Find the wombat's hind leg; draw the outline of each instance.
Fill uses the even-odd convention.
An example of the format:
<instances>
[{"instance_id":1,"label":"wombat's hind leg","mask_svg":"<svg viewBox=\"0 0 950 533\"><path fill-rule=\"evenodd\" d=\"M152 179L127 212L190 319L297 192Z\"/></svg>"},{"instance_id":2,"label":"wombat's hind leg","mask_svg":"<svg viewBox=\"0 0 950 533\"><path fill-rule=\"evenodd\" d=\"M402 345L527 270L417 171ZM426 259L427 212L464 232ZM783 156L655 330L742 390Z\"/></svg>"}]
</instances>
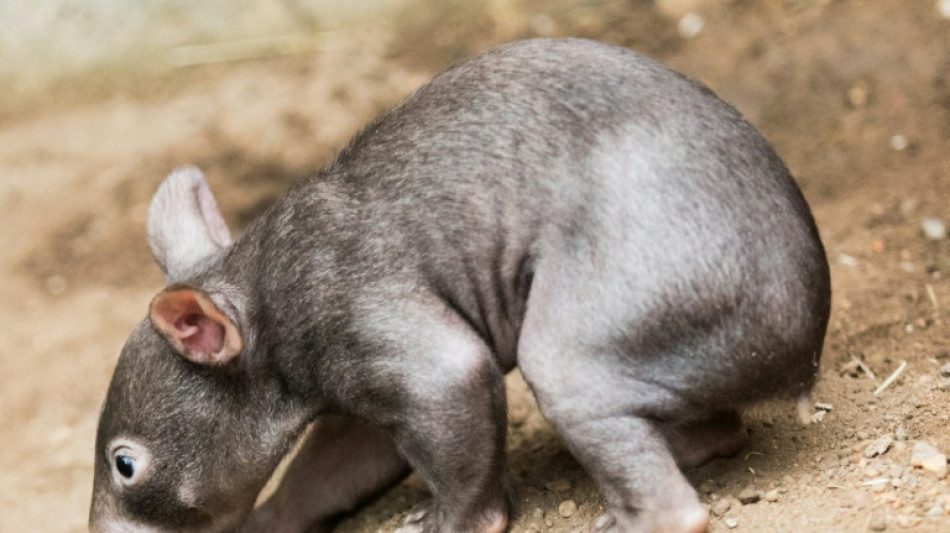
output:
<instances>
[{"instance_id":1,"label":"wombat's hind leg","mask_svg":"<svg viewBox=\"0 0 950 533\"><path fill-rule=\"evenodd\" d=\"M631 531L657 533L698 533L705 531L708 521L708 513L700 504L697 494L681 472L662 432L649 420L632 416L622 416L583 421L569 422L554 420L554 424L572 452L594 478L609 504L608 514L594 523L595 529L623 532Z\"/></svg>"}]
</instances>

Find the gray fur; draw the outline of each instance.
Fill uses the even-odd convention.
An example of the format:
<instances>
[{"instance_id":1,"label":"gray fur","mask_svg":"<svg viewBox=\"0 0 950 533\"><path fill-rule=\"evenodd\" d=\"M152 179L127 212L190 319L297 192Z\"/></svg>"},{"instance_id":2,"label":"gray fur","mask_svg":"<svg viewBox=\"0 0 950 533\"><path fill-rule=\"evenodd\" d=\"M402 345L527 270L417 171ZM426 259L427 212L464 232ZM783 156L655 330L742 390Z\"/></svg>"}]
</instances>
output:
<instances>
[{"instance_id":1,"label":"gray fur","mask_svg":"<svg viewBox=\"0 0 950 533\"><path fill-rule=\"evenodd\" d=\"M206 292L242 334L243 350L230 365L212 368L183 359L146 319L135 331L120 356L99 425L91 529L107 532L106 522L150 524L162 530L226 531L237 527L272 469L309 422L320 421L297 460L299 469L323 474L292 476L269 502L241 526L243 531L316 531L414 468L432 488L433 508L405 531L495 531L506 526L504 373L519 364L544 413L597 482L612 507L603 525L626 531L700 531L707 518L677 466L730 449L741 407L766 398L805 396L815 381L830 306L829 268L809 209L783 164L753 127L707 89L631 51L584 40L530 40L497 48L440 75L364 129L327 168L297 186L231 244L210 255L195 252L179 284ZM120 435L143 443L158 465L140 486L119 490L106 449ZM343 449L345 438L372 457L324 460ZM326 479L341 487L335 503L300 500L327 492ZM710 435L710 444L684 451L694 435Z\"/></svg>"}]
</instances>

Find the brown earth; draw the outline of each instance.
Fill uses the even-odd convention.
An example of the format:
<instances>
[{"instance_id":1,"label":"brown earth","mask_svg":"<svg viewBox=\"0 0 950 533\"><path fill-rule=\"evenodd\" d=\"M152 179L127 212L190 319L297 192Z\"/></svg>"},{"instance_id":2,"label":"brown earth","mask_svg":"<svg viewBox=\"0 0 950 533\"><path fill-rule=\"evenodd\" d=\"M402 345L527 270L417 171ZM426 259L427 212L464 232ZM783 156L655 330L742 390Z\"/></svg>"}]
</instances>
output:
<instances>
[{"instance_id":1,"label":"brown earth","mask_svg":"<svg viewBox=\"0 0 950 533\"><path fill-rule=\"evenodd\" d=\"M0 324L0 532L84 531L90 490L93 438L98 410L120 346L162 281L144 242L144 213L150 195L165 173L178 164L196 163L205 170L232 227L241 227L279 196L293 180L324 164L361 124L448 64L500 41L540 35L584 36L633 47L707 83L759 127L789 165L813 207L832 265L835 302L815 399L825 418L807 427L797 423L791 405L769 406L748 415L752 441L737 457L717 460L687 473L715 513L709 531L856 532L888 530L950 531L950 482L933 472L912 466L911 454L918 440L950 452L950 239L928 239L922 232L923 218L950 221L950 24L932 0L539 1L435 2L396 2L392 12L356 27L337 28L329 46L318 45L291 56L156 71L78 77L0 104ZM593 485L537 412L519 376L510 379L509 457L514 503L511 531L584 531L604 506ZM412 478L339 526L344 532L391 531L428 500L421 482ZM683 4L706 22L696 36L685 38L676 29ZM889 435L894 441L874 458L867 444ZM761 493L763 500L745 505L737 500L743 490ZM898 378L876 395L875 389L906 362Z\"/></svg>"}]
</instances>

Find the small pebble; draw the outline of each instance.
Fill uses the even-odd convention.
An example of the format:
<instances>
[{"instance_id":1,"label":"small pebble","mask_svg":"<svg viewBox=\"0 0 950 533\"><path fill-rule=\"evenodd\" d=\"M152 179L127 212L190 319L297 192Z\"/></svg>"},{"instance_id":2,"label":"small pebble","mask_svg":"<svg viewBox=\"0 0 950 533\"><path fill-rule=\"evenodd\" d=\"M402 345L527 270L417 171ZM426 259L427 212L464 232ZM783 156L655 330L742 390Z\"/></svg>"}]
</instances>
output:
<instances>
[{"instance_id":1,"label":"small pebble","mask_svg":"<svg viewBox=\"0 0 950 533\"><path fill-rule=\"evenodd\" d=\"M730 529L734 529L738 526L738 522L736 519L732 518L725 518L724 521L725 525Z\"/></svg>"},{"instance_id":2,"label":"small pebble","mask_svg":"<svg viewBox=\"0 0 950 533\"><path fill-rule=\"evenodd\" d=\"M901 151L905 150L909 146L909 142L906 136L901 134L891 136L890 145L893 150L897 151Z\"/></svg>"},{"instance_id":3,"label":"small pebble","mask_svg":"<svg viewBox=\"0 0 950 533\"><path fill-rule=\"evenodd\" d=\"M943 454L936 454L938 455L931 456L921 461L921 467L926 471L933 473L937 479L944 479L947 475L948 470L947 457Z\"/></svg>"},{"instance_id":4,"label":"small pebble","mask_svg":"<svg viewBox=\"0 0 950 533\"><path fill-rule=\"evenodd\" d=\"M575 501L571 500L564 500L558 507L558 511L561 516L565 518L569 518L574 515L577 511L577 505Z\"/></svg>"},{"instance_id":5,"label":"small pebble","mask_svg":"<svg viewBox=\"0 0 950 533\"><path fill-rule=\"evenodd\" d=\"M907 438L907 433L906 429L902 426L900 426L896 429L895 433L895 437L897 441L905 441Z\"/></svg>"},{"instance_id":6,"label":"small pebble","mask_svg":"<svg viewBox=\"0 0 950 533\"><path fill-rule=\"evenodd\" d=\"M886 453L890 448L894 440L891 435L885 435L872 442L864 451L864 456L867 458L872 458Z\"/></svg>"},{"instance_id":7,"label":"small pebble","mask_svg":"<svg viewBox=\"0 0 950 533\"><path fill-rule=\"evenodd\" d=\"M866 84L859 82L847 90L847 98L850 105L855 108L862 108L868 103L868 88Z\"/></svg>"},{"instance_id":8,"label":"small pebble","mask_svg":"<svg viewBox=\"0 0 950 533\"><path fill-rule=\"evenodd\" d=\"M947 474L948 468L946 455L942 454L933 446L925 442L917 441L914 445L911 460L911 466L920 467L925 470L932 473L939 479L943 479Z\"/></svg>"},{"instance_id":9,"label":"small pebble","mask_svg":"<svg viewBox=\"0 0 950 533\"><path fill-rule=\"evenodd\" d=\"M920 518L910 515L901 514L896 517L896 521L899 526L903 528L910 528L916 526L920 522Z\"/></svg>"},{"instance_id":10,"label":"small pebble","mask_svg":"<svg viewBox=\"0 0 950 533\"><path fill-rule=\"evenodd\" d=\"M933 240L941 240L945 238L947 233L946 226L943 220L935 218L923 218L921 221L921 228L926 238Z\"/></svg>"},{"instance_id":11,"label":"small pebble","mask_svg":"<svg viewBox=\"0 0 950 533\"><path fill-rule=\"evenodd\" d=\"M715 480L708 479L704 481L699 485L698 489L700 493L705 494L710 494L714 492L718 489L718 485Z\"/></svg>"},{"instance_id":12,"label":"small pebble","mask_svg":"<svg viewBox=\"0 0 950 533\"><path fill-rule=\"evenodd\" d=\"M838 262L845 266L852 268L858 266L858 261L854 257L847 254L842 253L837 256Z\"/></svg>"},{"instance_id":13,"label":"small pebble","mask_svg":"<svg viewBox=\"0 0 950 533\"><path fill-rule=\"evenodd\" d=\"M929 509L925 514L925 516L930 517L939 517L944 514L944 510L940 505L935 505Z\"/></svg>"},{"instance_id":14,"label":"small pebble","mask_svg":"<svg viewBox=\"0 0 950 533\"><path fill-rule=\"evenodd\" d=\"M546 484L545 487L548 490L552 492L566 492L571 490L572 486L569 480L565 479L557 479Z\"/></svg>"},{"instance_id":15,"label":"small pebble","mask_svg":"<svg viewBox=\"0 0 950 533\"><path fill-rule=\"evenodd\" d=\"M744 505L752 504L758 502L761 498L761 493L753 488L751 487L747 487L740 492L738 496L739 501Z\"/></svg>"},{"instance_id":16,"label":"small pebble","mask_svg":"<svg viewBox=\"0 0 950 533\"><path fill-rule=\"evenodd\" d=\"M778 502L779 498L779 490L775 489L766 492L763 496L764 500L768 502L773 503Z\"/></svg>"},{"instance_id":17,"label":"small pebble","mask_svg":"<svg viewBox=\"0 0 950 533\"><path fill-rule=\"evenodd\" d=\"M686 39L693 38L701 32L705 24L705 21L702 16L694 12L690 12L681 18L677 24L677 28L681 36Z\"/></svg>"},{"instance_id":18,"label":"small pebble","mask_svg":"<svg viewBox=\"0 0 950 533\"><path fill-rule=\"evenodd\" d=\"M731 506L731 500L728 498L721 498L712 505L711 510L712 514L716 516L722 516L730 510Z\"/></svg>"},{"instance_id":19,"label":"small pebble","mask_svg":"<svg viewBox=\"0 0 950 533\"><path fill-rule=\"evenodd\" d=\"M53 275L46 280L47 289L49 293L55 296L62 294L68 289L68 283L65 277L58 275Z\"/></svg>"},{"instance_id":20,"label":"small pebble","mask_svg":"<svg viewBox=\"0 0 950 533\"><path fill-rule=\"evenodd\" d=\"M870 530L875 531L883 531L887 529L886 521L882 518L877 518L872 520L868 526Z\"/></svg>"},{"instance_id":21,"label":"small pebble","mask_svg":"<svg viewBox=\"0 0 950 533\"><path fill-rule=\"evenodd\" d=\"M941 376L946 377L950 377L950 363L947 363L940 367L940 372Z\"/></svg>"}]
</instances>

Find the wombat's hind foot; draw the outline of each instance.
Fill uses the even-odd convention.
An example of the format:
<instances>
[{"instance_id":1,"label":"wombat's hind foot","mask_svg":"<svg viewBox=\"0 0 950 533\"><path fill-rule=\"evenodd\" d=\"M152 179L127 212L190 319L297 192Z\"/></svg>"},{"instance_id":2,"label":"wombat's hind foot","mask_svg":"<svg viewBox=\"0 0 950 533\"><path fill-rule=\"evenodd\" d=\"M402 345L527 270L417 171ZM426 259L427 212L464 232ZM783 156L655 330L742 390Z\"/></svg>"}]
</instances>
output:
<instances>
[{"instance_id":1,"label":"wombat's hind foot","mask_svg":"<svg viewBox=\"0 0 950 533\"><path fill-rule=\"evenodd\" d=\"M705 531L708 525L709 519L708 513L701 507L695 507L671 513L666 516L650 522L656 527L648 531L658 533L672 531L687 533L701 533ZM609 511L596 518L591 524L590 533L622 533L626 531L625 526L619 523L613 512ZM638 523L637 526L643 525Z\"/></svg>"}]
</instances>

